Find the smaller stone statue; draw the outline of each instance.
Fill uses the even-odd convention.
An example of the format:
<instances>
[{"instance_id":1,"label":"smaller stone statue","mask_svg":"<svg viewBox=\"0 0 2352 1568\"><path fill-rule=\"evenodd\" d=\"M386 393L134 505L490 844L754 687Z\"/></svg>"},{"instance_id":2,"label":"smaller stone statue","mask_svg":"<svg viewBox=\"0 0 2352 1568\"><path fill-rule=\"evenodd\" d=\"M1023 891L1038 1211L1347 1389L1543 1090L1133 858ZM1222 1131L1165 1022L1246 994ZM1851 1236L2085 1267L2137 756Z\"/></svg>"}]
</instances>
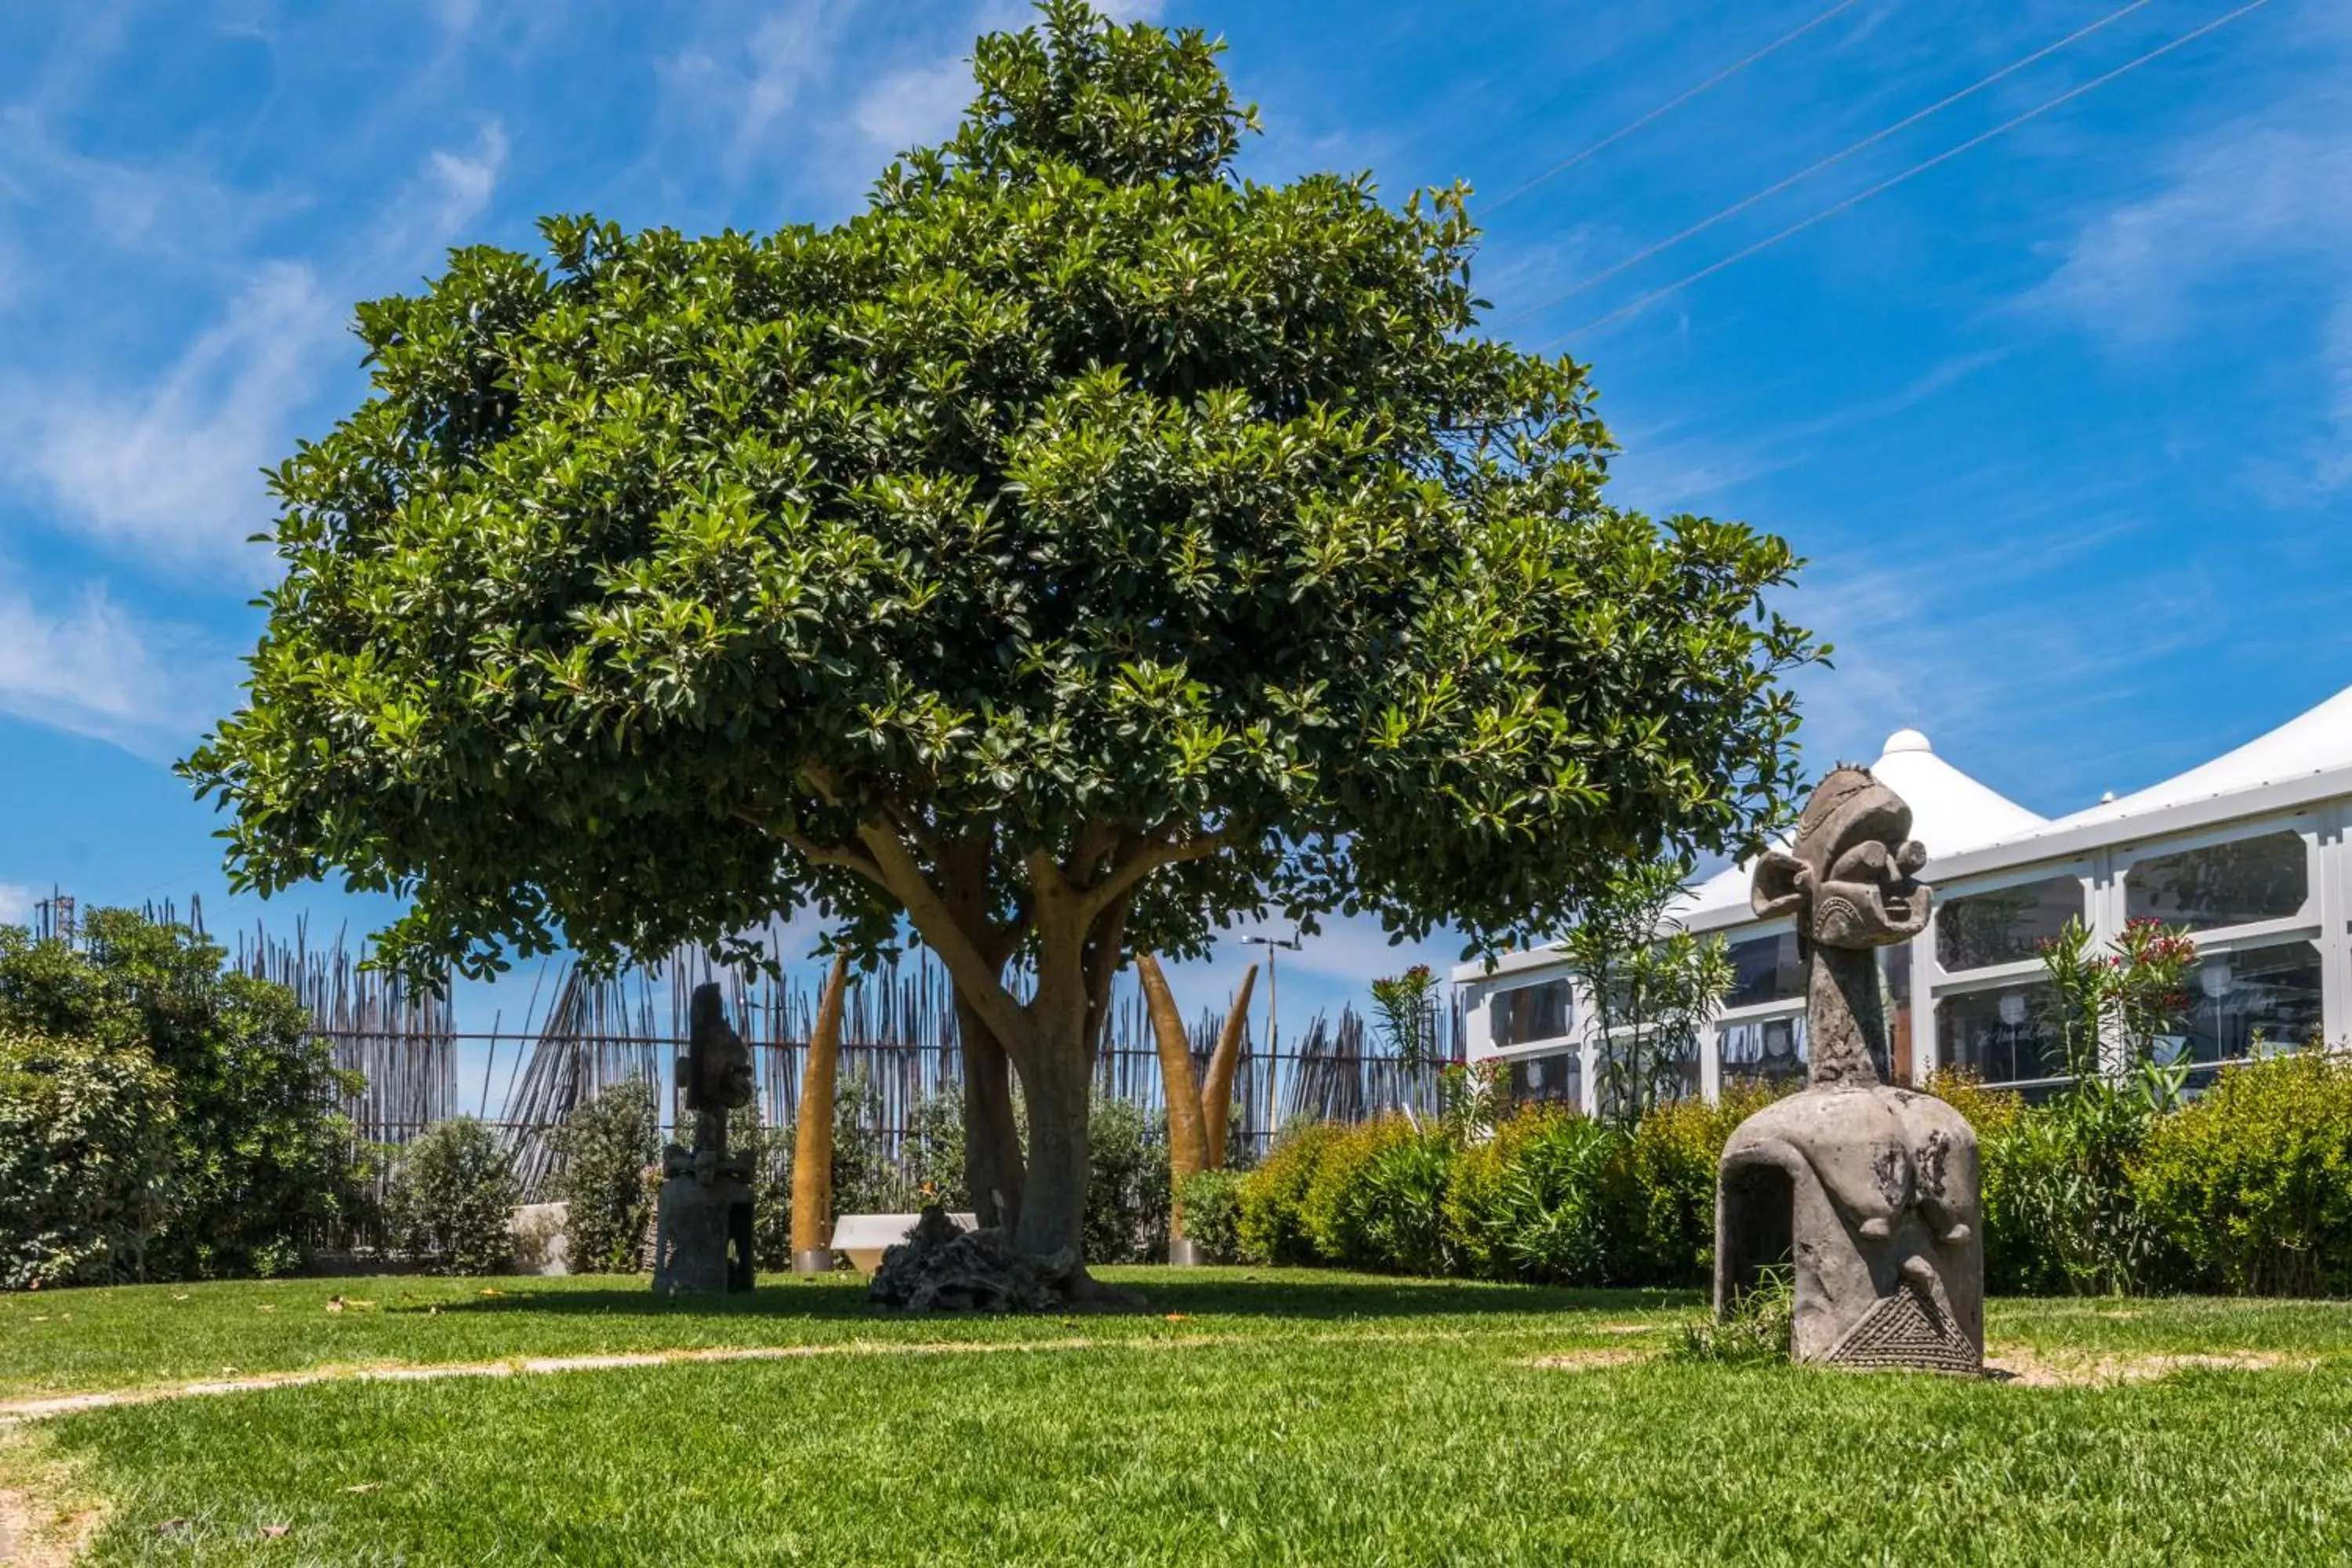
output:
<instances>
[{"instance_id":1,"label":"smaller stone statue","mask_svg":"<svg viewBox=\"0 0 2352 1568\"><path fill-rule=\"evenodd\" d=\"M727 1114L752 1100L754 1082L749 1050L723 1015L719 985L704 983L692 994L688 1054L677 1061L677 1082L696 1120L693 1148L670 1145L664 1154L664 1179L658 1197L654 1289L659 1294L744 1292L753 1288L753 1208L748 1160L727 1153Z\"/></svg>"},{"instance_id":2,"label":"smaller stone statue","mask_svg":"<svg viewBox=\"0 0 2352 1568\"><path fill-rule=\"evenodd\" d=\"M1786 1258L1793 1268L1792 1360L1861 1368L1895 1367L1975 1373L1982 1363L1982 1247L1977 1138L1968 1122L1940 1099L1878 1082L1872 1057L1888 1039L1875 949L1912 939L1927 925L1931 895L1916 876L1926 862L1906 803L1863 767L1843 763L1824 779L1803 813L1789 852L1769 851L1756 865L1751 902L1759 916L1792 916L1808 971L1808 1088L1750 1116L1729 1138L1719 1165L1715 1300L1719 1316L1758 1283L1763 1269Z\"/></svg>"}]
</instances>

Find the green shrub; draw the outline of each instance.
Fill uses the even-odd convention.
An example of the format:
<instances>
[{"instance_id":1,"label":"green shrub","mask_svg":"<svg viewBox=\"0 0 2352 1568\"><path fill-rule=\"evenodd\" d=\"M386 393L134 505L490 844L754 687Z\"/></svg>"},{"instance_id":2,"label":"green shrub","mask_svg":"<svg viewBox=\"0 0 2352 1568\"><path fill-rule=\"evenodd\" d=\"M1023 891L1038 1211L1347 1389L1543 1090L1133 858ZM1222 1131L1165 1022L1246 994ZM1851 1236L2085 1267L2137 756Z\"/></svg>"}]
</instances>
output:
<instances>
[{"instance_id":1,"label":"green shrub","mask_svg":"<svg viewBox=\"0 0 2352 1568\"><path fill-rule=\"evenodd\" d=\"M1381 1148L1362 1168L1348 1228L1357 1247L1360 1268L1424 1275L1445 1274L1450 1261L1444 1204L1458 1147L1451 1140L1436 1134L1415 1131Z\"/></svg>"},{"instance_id":2,"label":"green shrub","mask_svg":"<svg viewBox=\"0 0 2352 1568\"><path fill-rule=\"evenodd\" d=\"M1324 1152L1346 1130L1333 1123L1308 1123L1286 1129L1275 1142L1265 1160L1244 1176L1238 1194L1237 1243L1242 1256L1248 1260L1282 1265L1312 1263L1317 1258L1303 1220L1302 1204Z\"/></svg>"},{"instance_id":3,"label":"green shrub","mask_svg":"<svg viewBox=\"0 0 2352 1568\"><path fill-rule=\"evenodd\" d=\"M1700 1287L1712 1279L1717 1179L1722 1148L1739 1123L1775 1097L1770 1089L1748 1085L1727 1089L1717 1105L1694 1098L1656 1103L1617 1146L1603 1189L1608 1276L1613 1284Z\"/></svg>"},{"instance_id":4,"label":"green shrub","mask_svg":"<svg viewBox=\"0 0 2352 1568\"><path fill-rule=\"evenodd\" d=\"M1399 1117L1342 1127L1322 1151L1300 1200L1300 1222L1315 1258L1321 1262L1361 1268L1387 1267L1368 1230L1372 1195L1368 1180L1371 1169L1383 1154L1412 1137L1412 1129Z\"/></svg>"},{"instance_id":5,"label":"green shrub","mask_svg":"<svg viewBox=\"0 0 2352 1568\"><path fill-rule=\"evenodd\" d=\"M290 990L223 968L224 951L187 927L152 922L131 911L100 910L86 917L79 947L58 940L35 941L21 928L0 926L0 1028L92 1042L110 1050L136 1053L169 1076L173 1116L155 1129L164 1171L142 1259L148 1279L174 1279L280 1272L298 1264L308 1240L354 1219L363 1207L366 1167L341 1104L357 1087L356 1076L334 1069L329 1047L311 1035L310 1016Z\"/></svg>"},{"instance_id":6,"label":"green shrub","mask_svg":"<svg viewBox=\"0 0 2352 1568\"><path fill-rule=\"evenodd\" d=\"M168 1079L141 1050L0 1026L0 1290L131 1280L142 1277L144 1250L162 1215L173 1115Z\"/></svg>"},{"instance_id":7,"label":"green shrub","mask_svg":"<svg viewBox=\"0 0 2352 1568\"><path fill-rule=\"evenodd\" d=\"M1610 1249L1606 1228L1612 1163L1619 1157L1622 1134L1575 1112L1545 1104L1524 1107L1499 1122L1493 1139L1463 1152L1456 1163L1444 1203L1447 1243L1466 1270L1480 1277L1547 1283L1592 1284L1607 1279Z\"/></svg>"},{"instance_id":8,"label":"green shrub","mask_svg":"<svg viewBox=\"0 0 2352 1568\"><path fill-rule=\"evenodd\" d=\"M1089 1126L1090 1175L1083 1233L1085 1259L1095 1264L1144 1261L1157 1252L1164 1255L1171 1201L1170 1171L1164 1118L1150 1116L1129 1102L1098 1096L1092 1106Z\"/></svg>"},{"instance_id":9,"label":"green shrub","mask_svg":"<svg viewBox=\"0 0 2352 1568\"><path fill-rule=\"evenodd\" d=\"M1176 1194L1183 1212L1186 1236L1215 1262L1238 1262L1242 1255L1239 1237L1240 1192L1244 1175L1231 1170L1214 1169L1197 1173L1183 1183Z\"/></svg>"},{"instance_id":10,"label":"green shrub","mask_svg":"<svg viewBox=\"0 0 2352 1568\"><path fill-rule=\"evenodd\" d=\"M469 1116L436 1123L399 1152L385 1205L388 1228L395 1247L422 1258L437 1272L463 1275L494 1274L507 1268L512 1248L509 1220L518 1194L510 1162L488 1127Z\"/></svg>"},{"instance_id":11,"label":"green shrub","mask_svg":"<svg viewBox=\"0 0 2352 1568\"><path fill-rule=\"evenodd\" d=\"M576 1107L552 1140L561 1163L551 1185L551 1196L566 1204L565 1237L569 1267L573 1273L635 1272L647 1214L643 1172L660 1156L656 1100L653 1085L639 1078L606 1086L595 1098Z\"/></svg>"},{"instance_id":12,"label":"green shrub","mask_svg":"<svg viewBox=\"0 0 2352 1568\"><path fill-rule=\"evenodd\" d=\"M2133 1172L2133 1189L2151 1225L2184 1255L2199 1286L2257 1294L2352 1294L2352 1062L2317 1051L2302 1052L2226 1068L2201 1098L2151 1128Z\"/></svg>"},{"instance_id":13,"label":"green shrub","mask_svg":"<svg viewBox=\"0 0 2352 1568\"><path fill-rule=\"evenodd\" d=\"M2113 1294L2158 1289L2178 1275L2179 1264L2167 1238L2149 1222L2132 1188L2131 1171L2160 1113L2136 1087L2090 1079L2059 1100L2021 1109L2006 1125L1980 1137L1987 1289L2000 1294Z\"/></svg>"},{"instance_id":14,"label":"green shrub","mask_svg":"<svg viewBox=\"0 0 2352 1568\"><path fill-rule=\"evenodd\" d=\"M975 1207L966 1183L963 1095L954 1090L942 1090L919 1100L910 1112L908 1134L901 1151L901 1163L919 1191L928 1190L934 1200L951 1212L972 1211Z\"/></svg>"},{"instance_id":15,"label":"green shrub","mask_svg":"<svg viewBox=\"0 0 2352 1568\"><path fill-rule=\"evenodd\" d=\"M1325 1145L1299 1199L1299 1226L1318 1260L1366 1270L1440 1273L1447 1261L1443 1204L1454 1150L1449 1138L1423 1132L1402 1119L1391 1117L1343 1129Z\"/></svg>"},{"instance_id":16,"label":"green shrub","mask_svg":"<svg viewBox=\"0 0 2352 1568\"><path fill-rule=\"evenodd\" d=\"M2024 1102L2016 1092L1988 1088L1975 1073L1962 1070L1938 1069L1922 1086L1924 1091L1946 1101L1966 1120L1981 1142L2008 1132L2024 1110Z\"/></svg>"}]
</instances>

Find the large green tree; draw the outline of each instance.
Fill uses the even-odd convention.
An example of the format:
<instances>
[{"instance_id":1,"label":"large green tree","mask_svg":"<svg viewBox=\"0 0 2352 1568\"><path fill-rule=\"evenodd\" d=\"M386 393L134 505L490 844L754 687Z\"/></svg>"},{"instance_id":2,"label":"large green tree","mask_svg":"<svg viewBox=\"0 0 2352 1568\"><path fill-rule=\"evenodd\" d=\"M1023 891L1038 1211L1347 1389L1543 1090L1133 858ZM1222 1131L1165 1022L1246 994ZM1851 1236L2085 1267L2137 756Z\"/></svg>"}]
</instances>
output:
<instances>
[{"instance_id":1,"label":"large green tree","mask_svg":"<svg viewBox=\"0 0 2352 1568\"><path fill-rule=\"evenodd\" d=\"M544 223L551 258L466 248L424 292L360 307L374 395L274 474L283 562L246 703L186 764L229 807L232 872L265 891L329 873L414 900L383 952L477 972L563 941L593 962L653 957L817 905L860 947L910 928L952 974L967 1056L971 1189L1037 1254L1076 1244L1087 1183L1088 1074L1114 973L1129 951L1183 955L1244 913L1372 912L1405 933L1448 922L1487 942L1562 924L1612 866L1751 843L1792 784L1794 710L1777 677L1815 649L1763 603L1795 564L1784 542L1732 522L1638 516L1603 500L1608 443L1581 367L1475 336L1474 229L1460 187L1384 205L1368 175L1254 184L1234 164L1255 124L1201 34L1110 25L1075 0L1055 0L1035 27L978 41L975 100L950 142L902 155L845 224L696 239L572 217Z\"/></svg>"}]
</instances>

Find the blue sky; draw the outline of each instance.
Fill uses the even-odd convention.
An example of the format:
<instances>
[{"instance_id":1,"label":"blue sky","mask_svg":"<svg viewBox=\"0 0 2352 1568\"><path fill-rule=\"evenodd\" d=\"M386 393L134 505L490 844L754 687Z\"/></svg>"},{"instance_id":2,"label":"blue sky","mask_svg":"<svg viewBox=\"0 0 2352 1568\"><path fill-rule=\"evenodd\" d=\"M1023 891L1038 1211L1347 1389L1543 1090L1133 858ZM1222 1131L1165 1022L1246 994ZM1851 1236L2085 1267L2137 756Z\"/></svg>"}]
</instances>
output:
<instances>
[{"instance_id":1,"label":"blue sky","mask_svg":"<svg viewBox=\"0 0 2352 1568\"><path fill-rule=\"evenodd\" d=\"M1371 168L1389 195L1465 178L1492 218L1476 275L1504 335L1589 359L1623 453L1617 490L1635 505L1739 517L1785 534L1813 562L1790 609L1838 644L1837 668L1805 679L1808 757L1869 756L1895 727L1925 728L1948 760L2053 815L2201 762L2352 683L2344 569L2352 481L2352 20L2324 0L2272 0L2139 66L2130 62L2233 11L2240 0L2017 0L1997 6L1853 0L1778 49L1537 184L1529 182L1822 13L1829 0L1749 6L1161 3L1139 9L1226 37L1232 72L1268 128L1246 155L1254 176ZM0 920L56 884L93 903L203 894L216 929L266 911L224 896L210 820L167 766L232 701L271 557L245 540L270 519L257 471L354 405L364 386L346 325L352 301L412 286L453 242L533 245L536 216L567 210L695 230L843 217L894 149L939 137L964 101L970 37L1024 14L1001 1L537 5L473 0L318 7L252 0L145 7L89 2L0 12ZM1402 963L1371 931L1337 930L1305 952L1283 985L1286 1029ZM368 927L384 908L325 888L270 903L272 929ZM1888 136L1875 134L2085 28L2084 35ZM1223 994L1234 963L1182 977L1194 1005ZM1688 239L1621 266L1701 221L1769 191ZM478 1027L498 998L470 993L460 1006Z\"/></svg>"}]
</instances>

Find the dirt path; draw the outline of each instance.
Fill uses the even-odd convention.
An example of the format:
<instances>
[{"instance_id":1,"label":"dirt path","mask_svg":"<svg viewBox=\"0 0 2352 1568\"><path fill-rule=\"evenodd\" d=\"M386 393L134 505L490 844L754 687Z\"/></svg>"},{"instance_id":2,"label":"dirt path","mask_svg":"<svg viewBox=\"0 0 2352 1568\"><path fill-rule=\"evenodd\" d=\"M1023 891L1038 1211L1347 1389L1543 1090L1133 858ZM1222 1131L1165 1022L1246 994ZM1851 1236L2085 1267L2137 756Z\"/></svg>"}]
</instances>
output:
<instances>
[{"instance_id":1,"label":"dirt path","mask_svg":"<svg viewBox=\"0 0 2352 1568\"><path fill-rule=\"evenodd\" d=\"M722 1347L501 1359L456 1363L340 1365L81 1393L0 1398L0 1430L58 1416L131 1405L346 1382L416 1382L647 1368L683 1364L798 1360L845 1356L932 1356L1074 1352L1102 1349L1156 1351L1256 1344L1433 1342L1514 1338L1541 1331L1514 1330L1498 1334L1463 1330L1402 1331L1295 1335L1191 1333L1150 1338L1077 1335L1035 1340L918 1342L860 1340L780 1346Z\"/></svg>"}]
</instances>

